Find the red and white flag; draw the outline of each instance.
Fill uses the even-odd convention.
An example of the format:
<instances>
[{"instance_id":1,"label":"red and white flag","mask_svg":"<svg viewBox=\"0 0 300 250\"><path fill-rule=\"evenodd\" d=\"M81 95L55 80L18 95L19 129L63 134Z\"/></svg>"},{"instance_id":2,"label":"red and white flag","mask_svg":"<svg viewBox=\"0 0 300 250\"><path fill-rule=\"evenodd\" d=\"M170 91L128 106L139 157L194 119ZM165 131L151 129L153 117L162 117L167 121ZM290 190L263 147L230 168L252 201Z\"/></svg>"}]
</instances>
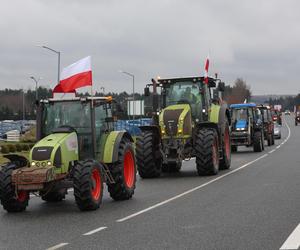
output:
<instances>
[{"instance_id":1,"label":"red and white flag","mask_svg":"<svg viewBox=\"0 0 300 250\"><path fill-rule=\"evenodd\" d=\"M91 56L88 56L70 65L62 70L59 84L54 88L53 92L66 93L74 92L77 89L81 87L87 86L91 86L92 84Z\"/></svg>"},{"instance_id":2,"label":"red and white flag","mask_svg":"<svg viewBox=\"0 0 300 250\"><path fill-rule=\"evenodd\" d=\"M204 80L205 84L208 84L208 76L209 62L209 55L208 55L205 62L205 67L204 76Z\"/></svg>"}]
</instances>

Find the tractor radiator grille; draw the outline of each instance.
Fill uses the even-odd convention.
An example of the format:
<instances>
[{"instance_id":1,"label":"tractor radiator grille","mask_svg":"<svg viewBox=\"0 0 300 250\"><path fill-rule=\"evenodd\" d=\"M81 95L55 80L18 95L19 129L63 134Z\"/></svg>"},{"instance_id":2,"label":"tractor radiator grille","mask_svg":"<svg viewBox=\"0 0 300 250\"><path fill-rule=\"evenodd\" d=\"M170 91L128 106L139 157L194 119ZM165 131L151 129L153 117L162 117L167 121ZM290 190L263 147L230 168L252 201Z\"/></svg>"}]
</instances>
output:
<instances>
[{"instance_id":1,"label":"tractor radiator grille","mask_svg":"<svg viewBox=\"0 0 300 250\"><path fill-rule=\"evenodd\" d=\"M167 135L171 136L175 136L177 133L178 127L178 123L179 117L183 110L184 109L176 109L174 110L165 110L164 113L163 119L165 127L166 133Z\"/></svg>"},{"instance_id":2,"label":"tractor radiator grille","mask_svg":"<svg viewBox=\"0 0 300 250\"><path fill-rule=\"evenodd\" d=\"M53 152L53 147L35 147L32 152L32 160L38 161L42 161L49 160L51 156L52 150Z\"/></svg>"}]
</instances>

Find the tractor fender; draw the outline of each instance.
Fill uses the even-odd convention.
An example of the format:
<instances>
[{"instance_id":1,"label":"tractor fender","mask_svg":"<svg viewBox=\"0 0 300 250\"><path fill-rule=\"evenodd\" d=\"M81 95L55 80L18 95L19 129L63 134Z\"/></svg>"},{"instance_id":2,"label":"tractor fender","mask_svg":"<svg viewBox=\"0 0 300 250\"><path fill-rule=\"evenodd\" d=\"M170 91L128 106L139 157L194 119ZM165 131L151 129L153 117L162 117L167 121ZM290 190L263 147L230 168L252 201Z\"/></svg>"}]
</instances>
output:
<instances>
[{"instance_id":1,"label":"tractor fender","mask_svg":"<svg viewBox=\"0 0 300 250\"><path fill-rule=\"evenodd\" d=\"M209 120L211 123L217 124L218 128L218 132L220 132L223 134L225 130L225 129L226 120L229 126L231 123L230 112L226 103L223 102L221 105L212 104L210 111L210 115Z\"/></svg>"},{"instance_id":2,"label":"tractor fender","mask_svg":"<svg viewBox=\"0 0 300 250\"><path fill-rule=\"evenodd\" d=\"M16 164L18 168L19 168L23 167L28 166L29 162L27 158L23 156L15 154L7 154L2 156L4 157L11 161L11 162Z\"/></svg>"},{"instance_id":3,"label":"tractor fender","mask_svg":"<svg viewBox=\"0 0 300 250\"><path fill-rule=\"evenodd\" d=\"M142 132L147 131L152 131L154 133L155 137L155 139L157 139L156 143L157 141L158 145L161 141L161 135L159 127L154 125L149 125L151 126L141 126L139 127Z\"/></svg>"},{"instance_id":4,"label":"tractor fender","mask_svg":"<svg viewBox=\"0 0 300 250\"><path fill-rule=\"evenodd\" d=\"M117 161L118 159L118 152L120 143L123 138L125 138L130 141L134 143L133 139L129 133L125 131L113 131L111 132L110 132L106 139L104 150L102 157L102 161L105 163L112 163Z\"/></svg>"}]
</instances>

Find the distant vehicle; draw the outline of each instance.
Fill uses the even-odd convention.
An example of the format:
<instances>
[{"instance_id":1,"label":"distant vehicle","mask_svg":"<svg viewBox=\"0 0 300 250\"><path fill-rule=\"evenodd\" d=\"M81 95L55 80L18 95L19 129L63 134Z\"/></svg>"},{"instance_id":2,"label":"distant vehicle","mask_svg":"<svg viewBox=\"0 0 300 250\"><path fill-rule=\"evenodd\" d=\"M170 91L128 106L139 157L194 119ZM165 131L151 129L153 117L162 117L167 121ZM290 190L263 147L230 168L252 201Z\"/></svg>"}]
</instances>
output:
<instances>
[{"instance_id":1,"label":"distant vehicle","mask_svg":"<svg viewBox=\"0 0 300 250\"><path fill-rule=\"evenodd\" d=\"M281 126L279 124L275 123L274 126L274 138L277 139L281 139Z\"/></svg>"},{"instance_id":2,"label":"distant vehicle","mask_svg":"<svg viewBox=\"0 0 300 250\"><path fill-rule=\"evenodd\" d=\"M279 123L277 124L282 125L282 116L281 112L275 109L276 110L272 110L272 119L273 121Z\"/></svg>"},{"instance_id":3,"label":"distant vehicle","mask_svg":"<svg viewBox=\"0 0 300 250\"><path fill-rule=\"evenodd\" d=\"M295 126L299 125L297 124L300 123L300 105L296 106L295 107Z\"/></svg>"},{"instance_id":4,"label":"distant vehicle","mask_svg":"<svg viewBox=\"0 0 300 250\"><path fill-rule=\"evenodd\" d=\"M290 115L291 114L289 110L285 110L285 115Z\"/></svg>"},{"instance_id":5,"label":"distant vehicle","mask_svg":"<svg viewBox=\"0 0 300 250\"><path fill-rule=\"evenodd\" d=\"M257 108L255 103L244 103L242 104L234 104L230 105L231 115L232 119L231 134L231 148L232 152L236 152L239 146L253 146L254 152L260 152L264 150L264 140L263 119L261 113Z\"/></svg>"},{"instance_id":6,"label":"distant vehicle","mask_svg":"<svg viewBox=\"0 0 300 250\"><path fill-rule=\"evenodd\" d=\"M259 105L258 108L261 111L263 120L264 136L265 140L267 140L268 146L274 145L274 124L272 118L270 106L264 105Z\"/></svg>"}]
</instances>

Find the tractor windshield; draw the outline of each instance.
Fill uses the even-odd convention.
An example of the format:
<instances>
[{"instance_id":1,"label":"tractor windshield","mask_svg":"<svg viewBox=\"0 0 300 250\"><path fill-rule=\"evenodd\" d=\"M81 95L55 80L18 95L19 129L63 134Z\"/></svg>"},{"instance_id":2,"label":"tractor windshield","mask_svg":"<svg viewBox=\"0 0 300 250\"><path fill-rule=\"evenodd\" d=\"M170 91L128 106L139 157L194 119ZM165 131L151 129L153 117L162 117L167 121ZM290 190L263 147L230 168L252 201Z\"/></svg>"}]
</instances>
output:
<instances>
[{"instance_id":1,"label":"tractor windshield","mask_svg":"<svg viewBox=\"0 0 300 250\"><path fill-rule=\"evenodd\" d=\"M244 120L248 120L248 113L247 109L242 108L240 109L233 109L232 112L232 119L233 121Z\"/></svg>"},{"instance_id":2,"label":"tractor windshield","mask_svg":"<svg viewBox=\"0 0 300 250\"><path fill-rule=\"evenodd\" d=\"M198 84L194 83L190 81L183 81L181 82L177 82L168 86L165 86L166 100L165 99L166 106L168 106L178 104L188 104L190 105L192 110L192 114L195 118L201 116L202 109L203 105L202 102L203 98L201 93L200 92Z\"/></svg>"},{"instance_id":3,"label":"tractor windshield","mask_svg":"<svg viewBox=\"0 0 300 250\"><path fill-rule=\"evenodd\" d=\"M84 132L91 131L91 120L90 103L83 103L79 101L63 101L59 102L52 102L45 104L43 112L42 123L42 131L45 136L51 133L53 129L63 126L70 126L76 129L78 133Z\"/></svg>"}]
</instances>

